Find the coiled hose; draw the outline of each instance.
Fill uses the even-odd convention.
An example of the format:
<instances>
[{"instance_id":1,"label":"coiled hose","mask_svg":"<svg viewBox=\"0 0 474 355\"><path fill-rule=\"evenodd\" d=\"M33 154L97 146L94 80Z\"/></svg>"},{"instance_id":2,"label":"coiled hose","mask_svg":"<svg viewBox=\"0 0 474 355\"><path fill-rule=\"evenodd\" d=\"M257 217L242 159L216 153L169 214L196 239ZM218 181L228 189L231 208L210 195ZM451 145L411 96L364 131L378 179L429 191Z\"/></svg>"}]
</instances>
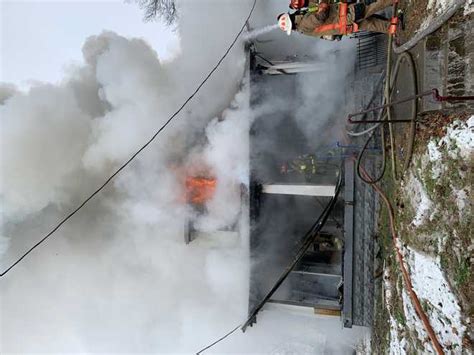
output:
<instances>
[{"instance_id":1,"label":"coiled hose","mask_svg":"<svg viewBox=\"0 0 474 355\"><path fill-rule=\"evenodd\" d=\"M357 136L366 134L370 134L359 153L357 160L357 173L360 179L368 184L372 184L376 183L382 179L386 170L386 156L387 150L385 146L385 127L384 120L388 120L392 171L395 181L399 178L396 165L395 146L395 137L392 120L392 116L391 107L381 110L379 117L380 123L375 124L361 132L346 132L352 136ZM411 69L410 75L416 96L418 92L418 87L417 78L414 61L410 53L406 52L399 55L392 70L390 45L387 56L387 77L384 88L384 95L382 105L386 104L390 104L395 85L402 63L406 61ZM369 144L375 136L375 130L380 129L382 145L382 166L379 175L369 181L361 172L361 163L366 152ZM418 112L418 108L417 99L411 102L410 124L410 129L407 149L406 158L403 164L403 172L409 167L411 154L413 149L416 124L416 119Z\"/></svg>"},{"instance_id":2,"label":"coiled hose","mask_svg":"<svg viewBox=\"0 0 474 355\"><path fill-rule=\"evenodd\" d=\"M395 215L392 207L386 195L376 183L381 180L384 175L386 168L385 124L383 121L387 119L388 123L392 171L394 180L398 180L399 176L397 171L394 130L390 103L397 77L402 63L407 60L411 69L410 72L414 89L414 96L418 95L418 86L415 68L412 56L406 50L400 53L392 70L391 62L392 56L393 34L389 34L388 38L386 70L387 72L384 89L383 105L388 104L389 106L382 110L380 114L380 122L365 130L363 134L370 134L358 155L356 163L357 164L356 171L360 179L374 188L381 197L388 209L389 213L391 234L398 262L401 268L404 282L414 306L417 314L421 320L435 350L439 354L444 354L444 351L424 311L416 294L413 289L410 276L405 266L402 254L398 246L399 242L395 227ZM367 150L368 145L375 135L375 131L378 127L381 129L383 159L381 173L374 178L370 176L361 164L364 154ZM413 147L416 124L415 121L418 111L418 99L411 100L412 106L410 119L410 135L407 148L407 155L403 164L403 172L408 168L411 158ZM398 4L398 0L394 0L393 7L393 14L396 14Z\"/></svg>"}]
</instances>

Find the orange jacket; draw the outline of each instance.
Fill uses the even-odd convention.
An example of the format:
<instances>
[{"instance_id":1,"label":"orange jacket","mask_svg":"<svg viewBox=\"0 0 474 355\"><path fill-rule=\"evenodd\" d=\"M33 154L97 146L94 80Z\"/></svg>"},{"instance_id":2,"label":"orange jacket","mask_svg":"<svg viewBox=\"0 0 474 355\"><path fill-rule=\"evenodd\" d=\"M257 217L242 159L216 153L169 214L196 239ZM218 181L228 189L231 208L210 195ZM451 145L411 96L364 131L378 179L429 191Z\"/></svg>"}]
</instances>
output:
<instances>
[{"instance_id":1,"label":"orange jacket","mask_svg":"<svg viewBox=\"0 0 474 355\"><path fill-rule=\"evenodd\" d=\"M359 31L358 30L358 25L352 20L354 17L353 5L349 5L346 3L330 4L326 4L316 13L307 13L302 15L296 16L295 20L296 30L306 35L310 35L320 37L330 35L344 35Z\"/></svg>"}]
</instances>

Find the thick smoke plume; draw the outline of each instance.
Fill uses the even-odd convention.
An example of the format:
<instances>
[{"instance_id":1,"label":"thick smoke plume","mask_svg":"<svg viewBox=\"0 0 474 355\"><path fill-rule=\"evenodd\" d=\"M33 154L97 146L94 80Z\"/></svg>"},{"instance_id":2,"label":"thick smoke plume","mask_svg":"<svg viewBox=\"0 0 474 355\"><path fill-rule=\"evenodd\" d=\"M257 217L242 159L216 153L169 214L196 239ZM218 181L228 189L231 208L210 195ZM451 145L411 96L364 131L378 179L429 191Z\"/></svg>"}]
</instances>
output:
<instances>
[{"instance_id":1,"label":"thick smoke plume","mask_svg":"<svg viewBox=\"0 0 474 355\"><path fill-rule=\"evenodd\" d=\"M244 44L240 41L216 73L167 131L85 208L1 281L0 352L56 352L60 353L83 352L194 352L242 321L247 313L248 281L248 222L241 196L248 182L248 128L254 113L248 106L248 82L242 80L245 65ZM172 62L162 63L147 43L140 39L129 39L107 31L87 39L83 47L84 64L69 70L60 86L37 83L26 93L6 84L0 87L1 148L1 204L0 263L3 270L98 186L150 136L191 93L220 57L239 29L250 7L250 1L195 1L179 1L181 51ZM239 234L237 242L230 245L183 244L184 217L190 212L182 202L183 187L176 166L187 166L198 161L210 167L218 182L216 196L207 204L208 214L196 220L199 229L216 233L224 227L234 225ZM281 314L267 315L263 312L261 328L234 337L216 349L221 352L250 351L288 353L291 344L304 352L330 348L331 337L323 334L313 338L303 332L296 336L291 330L301 328L299 321L290 317L282 328ZM286 328L291 339L284 338Z\"/></svg>"},{"instance_id":2,"label":"thick smoke plume","mask_svg":"<svg viewBox=\"0 0 474 355\"><path fill-rule=\"evenodd\" d=\"M241 288L246 287L245 260L238 245L235 251L219 252L184 244L183 232L185 209L181 199L183 188L171 166L186 159L188 142L206 127L208 121L228 107L239 87L245 63L243 44L239 43L213 77L160 139L133 163L96 199L2 282L1 351L17 352L126 351L191 351L245 313L245 299L226 305L232 294L246 294ZM60 85L38 84L28 92L18 92L8 85L3 85L1 110L2 128L1 150L3 235L11 245L2 258L3 268L10 263L98 185L151 135L190 94L222 54L240 27L248 9L243 3L231 4L218 10L210 4L185 2L181 8L181 53L172 63L161 63L156 54L143 40L124 38L110 31L88 38L83 47L84 65L71 70ZM248 126L247 116L235 113L236 118L210 124L207 129L209 144L201 148L209 165L227 163L218 155L232 146L237 153L246 151L245 143L235 129ZM219 187L215 199L210 202L218 207L222 200L237 197L226 187L241 183L245 172L246 156L238 153L227 167L215 168L216 177L227 186ZM208 217L207 226L221 219L235 223L241 207L239 195L235 203L220 209L217 218ZM217 14L228 27L213 35L196 23L198 10L201 23L211 23ZM213 42L204 52L201 44ZM225 318L220 314L224 306L227 310ZM192 331L200 323L201 332Z\"/></svg>"}]
</instances>

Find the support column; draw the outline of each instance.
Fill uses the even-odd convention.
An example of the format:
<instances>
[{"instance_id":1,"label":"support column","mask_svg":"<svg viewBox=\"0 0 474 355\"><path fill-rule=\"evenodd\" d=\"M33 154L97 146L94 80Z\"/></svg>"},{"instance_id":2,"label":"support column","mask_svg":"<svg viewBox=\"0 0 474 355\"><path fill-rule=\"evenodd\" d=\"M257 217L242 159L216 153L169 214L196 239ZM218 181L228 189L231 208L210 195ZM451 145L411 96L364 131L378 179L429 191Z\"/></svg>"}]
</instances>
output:
<instances>
[{"instance_id":1,"label":"support column","mask_svg":"<svg viewBox=\"0 0 474 355\"><path fill-rule=\"evenodd\" d=\"M344 284L343 295L344 293L343 310L343 321L344 327L351 328L353 324L353 306L352 302L353 282L353 255L354 221L354 199L355 177L355 168L353 160L348 159L345 163L345 184L344 197L345 201L344 222L344 237L345 241L344 252L344 268L343 272Z\"/></svg>"}]
</instances>

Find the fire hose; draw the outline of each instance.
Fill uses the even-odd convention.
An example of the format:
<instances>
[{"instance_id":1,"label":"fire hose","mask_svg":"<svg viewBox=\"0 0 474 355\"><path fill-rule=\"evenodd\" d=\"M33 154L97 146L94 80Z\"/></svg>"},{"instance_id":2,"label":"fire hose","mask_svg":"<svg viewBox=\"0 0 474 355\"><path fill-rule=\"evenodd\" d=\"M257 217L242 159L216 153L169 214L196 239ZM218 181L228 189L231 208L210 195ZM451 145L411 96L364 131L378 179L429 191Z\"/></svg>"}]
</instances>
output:
<instances>
[{"instance_id":1,"label":"fire hose","mask_svg":"<svg viewBox=\"0 0 474 355\"><path fill-rule=\"evenodd\" d=\"M386 149L382 149L382 165L381 172L378 176L371 180L367 180L360 172L360 165L369 144L375 136L375 129L380 128L382 144L385 142L385 130L384 123L392 121L390 109L392 105L391 98L399 71L403 62L407 61L411 68L410 74L413 82L413 86L416 94L417 82L415 67L412 57L408 52L404 52L398 57L392 71L391 63L387 60L387 78L385 82L384 92L389 94L384 95L382 105L374 108L365 110L349 116L350 119L355 116L364 114L374 111L380 111L379 118L375 120L368 120L350 121L350 123L374 123L374 125L361 132L356 132L348 131L347 133L352 136L359 136L365 134L370 134L359 153L357 161L357 173L360 179L369 184L375 183L381 180L385 174L386 166ZM405 121L412 122L410 138L408 151L411 152L413 146L415 125L415 120L418 112L417 103L413 100L409 100L412 101L411 114L409 119ZM392 154L392 169L395 174L395 156ZM393 148L393 131L390 131L391 145ZM407 168L409 160L404 163L404 169Z\"/></svg>"},{"instance_id":2,"label":"fire hose","mask_svg":"<svg viewBox=\"0 0 474 355\"><path fill-rule=\"evenodd\" d=\"M405 266L403 255L399 247L400 243L395 228L395 220L393 208L386 195L377 184L371 184L371 185L381 197L387 208L389 213L390 227L393 244L395 248L398 262L401 269L406 288L414 306L416 313L421 320L434 348L438 354L444 354L444 350L439 342L431 325L413 288L410 276ZM361 167L361 172L367 180L371 180L370 176L367 172L364 167Z\"/></svg>"},{"instance_id":3,"label":"fire hose","mask_svg":"<svg viewBox=\"0 0 474 355\"><path fill-rule=\"evenodd\" d=\"M376 183L382 179L386 169L386 147L382 146L383 158L383 164L381 174L374 179L370 176L361 164L364 152L366 151L369 143L375 135L375 130L380 127L381 131L382 145L385 145L385 124L388 124L390 141L391 161L393 177L396 181L398 178L395 160L395 144L393 125L394 121L391 115L391 107L395 104L391 102L391 97L400 66L403 60L408 60L411 68L410 72L412 77L415 93L411 99L402 102L412 101L412 106L411 117L405 121L411 123L411 129L410 140L408 144L409 155L404 164L404 171L408 167L413 147L418 106L418 98L425 96L417 93L417 81L415 68L413 60L410 54L406 51L400 54L396 61L393 73L391 64L392 58L392 49L393 39L397 24L396 16L398 4L398 0L393 0L393 12L388 35L388 43L386 67L386 78L382 105L373 109L358 113L356 115L363 114L376 110L380 110L380 119L366 122L367 123L376 123L365 132L370 134L359 154L357 161L357 174L363 181L372 186L381 197L387 207L389 214L391 235L397 258L402 274L406 288L419 318L420 318L434 348L438 354L444 354L444 350L436 336L427 316L424 311L416 294L413 289L410 276L405 266L404 259L399 247L400 243L395 228L395 220L393 208L384 192ZM438 91L432 91L431 93L440 99ZM355 115L353 115L349 117L350 121Z\"/></svg>"},{"instance_id":4,"label":"fire hose","mask_svg":"<svg viewBox=\"0 0 474 355\"><path fill-rule=\"evenodd\" d=\"M381 128L381 135L382 143L385 144L385 134L384 125L388 124L391 152L391 162L393 177L396 181L400 178L397 169L395 153L395 138L393 124L404 123L410 123L410 131L407 149L406 157L402 168L402 172L408 168L414 143L415 130L416 126L416 119L418 112L417 100L430 95L436 102L450 102L474 100L474 96L442 96L436 88L420 93L417 90L417 79L414 61L410 54L406 51L414 46L414 43L407 47L401 46L394 50L395 53L401 53L398 57L392 71L391 60L393 44L393 36L398 22L396 16L392 17L388 37L387 59L386 63L387 71L382 105L348 115L348 123L355 124L363 123L366 124L371 123L375 124L360 132L346 131L349 136L361 136L366 134L370 134L359 154L357 166L357 173L360 179L369 184L375 183L381 180L386 170L386 152L383 148L382 166L381 173L375 179L368 181L360 172L360 165L364 154L370 142L374 137L376 128ZM408 97L392 102L391 98L402 61L407 61L410 67L410 73L413 83L415 94ZM408 102L412 102L411 114L409 118L400 120L392 119L392 115L391 108L396 105ZM456 1L442 16L444 22L440 22L438 18L434 24L429 26L430 31L423 30L424 34L415 44L420 40L437 29L448 19L452 16L455 10L459 9L459 1ZM380 111L379 118L372 120L363 120L365 119L354 120L353 118L360 115L364 115L374 111ZM395 0L393 4L393 13L395 16L398 6L398 0ZM399 50L405 47L404 51Z\"/></svg>"},{"instance_id":5,"label":"fire hose","mask_svg":"<svg viewBox=\"0 0 474 355\"><path fill-rule=\"evenodd\" d=\"M372 111L388 108L395 105L412 101L423 97L432 96L433 99L438 102L448 102L461 101L474 100L474 96L444 96L440 95L438 89L435 88L428 91L423 92L419 94L413 95L403 99L395 101L372 108L348 115L348 122L352 124L363 123L381 123L380 120L353 120L352 118L359 115L368 113ZM410 122L413 120L407 119L400 120L395 120L389 121L392 123L403 123Z\"/></svg>"}]
</instances>

